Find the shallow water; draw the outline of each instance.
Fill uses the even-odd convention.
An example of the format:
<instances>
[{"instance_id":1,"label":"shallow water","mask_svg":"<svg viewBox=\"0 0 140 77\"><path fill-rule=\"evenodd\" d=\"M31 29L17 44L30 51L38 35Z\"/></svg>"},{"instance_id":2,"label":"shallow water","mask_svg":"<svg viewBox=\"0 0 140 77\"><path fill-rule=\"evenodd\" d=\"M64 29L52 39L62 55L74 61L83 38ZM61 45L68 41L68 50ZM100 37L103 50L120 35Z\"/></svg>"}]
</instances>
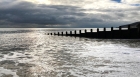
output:
<instances>
[{"instance_id":1,"label":"shallow water","mask_svg":"<svg viewBox=\"0 0 140 77\"><path fill-rule=\"evenodd\" d=\"M50 29L39 29L29 28L27 29L0 29L0 77L139 77L140 75L140 40L133 40L135 39L128 40L126 39L122 40L116 39L112 40L108 39L96 39L80 38L60 36L51 36L47 35L47 32L52 30Z\"/></svg>"}]
</instances>

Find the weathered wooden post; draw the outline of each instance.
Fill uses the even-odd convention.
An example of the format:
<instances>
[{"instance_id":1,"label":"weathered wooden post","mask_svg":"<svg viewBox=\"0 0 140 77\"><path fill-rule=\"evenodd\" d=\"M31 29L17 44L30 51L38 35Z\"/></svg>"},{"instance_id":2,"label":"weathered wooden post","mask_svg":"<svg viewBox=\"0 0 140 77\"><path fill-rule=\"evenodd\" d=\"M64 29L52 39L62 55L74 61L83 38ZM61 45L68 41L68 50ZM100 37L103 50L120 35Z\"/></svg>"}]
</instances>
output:
<instances>
[{"instance_id":1,"label":"weathered wooden post","mask_svg":"<svg viewBox=\"0 0 140 77\"><path fill-rule=\"evenodd\" d=\"M81 34L81 30L79 30L79 34L80 38L82 35Z\"/></svg>"},{"instance_id":2,"label":"weathered wooden post","mask_svg":"<svg viewBox=\"0 0 140 77\"><path fill-rule=\"evenodd\" d=\"M72 36L72 31L70 31L70 36Z\"/></svg>"},{"instance_id":3,"label":"weathered wooden post","mask_svg":"<svg viewBox=\"0 0 140 77\"><path fill-rule=\"evenodd\" d=\"M137 25L138 33L138 37L140 40L140 24Z\"/></svg>"},{"instance_id":4,"label":"weathered wooden post","mask_svg":"<svg viewBox=\"0 0 140 77\"><path fill-rule=\"evenodd\" d=\"M79 30L79 34L81 34L81 30Z\"/></svg>"},{"instance_id":5,"label":"weathered wooden post","mask_svg":"<svg viewBox=\"0 0 140 77\"><path fill-rule=\"evenodd\" d=\"M128 25L128 38L131 38L131 34L130 25Z\"/></svg>"},{"instance_id":6,"label":"weathered wooden post","mask_svg":"<svg viewBox=\"0 0 140 77\"><path fill-rule=\"evenodd\" d=\"M49 33L46 34L49 35Z\"/></svg>"},{"instance_id":7,"label":"weathered wooden post","mask_svg":"<svg viewBox=\"0 0 140 77\"><path fill-rule=\"evenodd\" d=\"M97 28L97 38L99 38L99 28Z\"/></svg>"},{"instance_id":8,"label":"weathered wooden post","mask_svg":"<svg viewBox=\"0 0 140 77\"><path fill-rule=\"evenodd\" d=\"M122 28L121 25L120 27L119 25L119 38L122 38L122 30L121 32Z\"/></svg>"},{"instance_id":9,"label":"weathered wooden post","mask_svg":"<svg viewBox=\"0 0 140 77\"><path fill-rule=\"evenodd\" d=\"M85 28L85 33L87 33L87 30Z\"/></svg>"},{"instance_id":10,"label":"weathered wooden post","mask_svg":"<svg viewBox=\"0 0 140 77\"><path fill-rule=\"evenodd\" d=\"M87 30L85 28L85 35L83 36L87 37Z\"/></svg>"},{"instance_id":11,"label":"weathered wooden post","mask_svg":"<svg viewBox=\"0 0 140 77\"><path fill-rule=\"evenodd\" d=\"M91 34L93 31L93 29L90 29Z\"/></svg>"},{"instance_id":12,"label":"weathered wooden post","mask_svg":"<svg viewBox=\"0 0 140 77\"><path fill-rule=\"evenodd\" d=\"M104 38L106 38L106 30L105 26L103 30L104 34Z\"/></svg>"},{"instance_id":13,"label":"weathered wooden post","mask_svg":"<svg viewBox=\"0 0 140 77\"><path fill-rule=\"evenodd\" d=\"M62 37L63 36L63 32L61 32Z\"/></svg>"},{"instance_id":14,"label":"weathered wooden post","mask_svg":"<svg viewBox=\"0 0 140 77\"><path fill-rule=\"evenodd\" d=\"M52 36L52 33L51 34Z\"/></svg>"},{"instance_id":15,"label":"weathered wooden post","mask_svg":"<svg viewBox=\"0 0 140 77\"><path fill-rule=\"evenodd\" d=\"M76 29L74 33L76 36Z\"/></svg>"},{"instance_id":16,"label":"weathered wooden post","mask_svg":"<svg viewBox=\"0 0 140 77\"><path fill-rule=\"evenodd\" d=\"M93 29L90 29L90 37L93 37Z\"/></svg>"},{"instance_id":17,"label":"weathered wooden post","mask_svg":"<svg viewBox=\"0 0 140 77\"><path fill-rule=\"evenodd\" d=\"M66 32L66 37L68 34L66 30Z\"/></svg>"},{"instance_id":18,"label":"weathered wooden post","mask_svg":"<svg viewBox=\"0 0 140 77\"><path fill-rule=\"evenodd\" d=\"M55 31L54 34L55 35L56 35Z\"/></svg>"},{"instance_id":19,"label":"weathered wooden post","mask_svg":"<svg viewBox=\"0 0 140 77\"><path fill-rule=\"evenodd\" d=\"M113 26L112 28L111 26L111 38L115 37L114 36Z\"/></svg>"},{"instance_id":20,"label":"weathered wooden post","mask_svg":"<svg viewBox=\"0 0 140 77\"><path fill-rule=\"evenodd\" d=\"M58 31L58 35L59 37L59 33Z\"/></svg>"}]
</instances>

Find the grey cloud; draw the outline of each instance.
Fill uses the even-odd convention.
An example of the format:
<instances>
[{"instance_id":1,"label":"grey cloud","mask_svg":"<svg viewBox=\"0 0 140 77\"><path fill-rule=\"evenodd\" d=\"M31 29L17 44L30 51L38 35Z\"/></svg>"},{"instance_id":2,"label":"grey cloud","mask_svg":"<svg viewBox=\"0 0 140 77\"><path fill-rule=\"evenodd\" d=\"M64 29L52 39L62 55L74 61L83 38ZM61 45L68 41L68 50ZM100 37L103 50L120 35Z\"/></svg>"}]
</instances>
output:
<instances>
[{"instance_id":1,"label":"grey cloud","mask_svg":"<svg viewBox=\"0 0 140 77\"><path fill-rule=\"evenodd\" d=\"M100 15L100 18L112 21L113 20L120 20L129 19L130 21L130 23L135 22L137 21L131 20L133 17L133 19L137 19L139 17L140 13L140 6L136 6L138 7L134 7L129 9L120 9L122 8L118 9L120 8L116 9L91 9L102 13L104 14L96 15L99 17ZM123 22L122 20L121 22Z\"/></svg>"},{"instance_id":2,"label":"grey cloud","mask_svg":"<svg viewBox=\"0 0 140 77\"><path fill-rule=\"evenodd\" d=\"M95 10L101 12L105 12L108 14L87 14L83 12L88 10L84 9L83 9L79 7L74 6L60 5L52 5L34 4L29 2L16 0L9 0L4 1L0 1L0 27L102 27L119 26L120 24L129 23L127 22L118 21L114 22L117 19L123 19L123 17L127 17L127 15L121 10L115 10L105 9L103 10L97 9ZM134 12L130 12L131 16L136 15ZM137 7L136 9L138 9Z\"/></svg>"},{"instance_id":3,"label":"grey cloud","mask_svg":"<svg viewBox=\"0 0 140 77\"><path fill-rule=\"evenodd\" d=\"M21 24L30 24L47 25L52 25L61 24L59 25L70 24L72 22L76 21L76 16L84 16L85 14L81 12L80 13L80 8L72 6L56 5L38 5L31 3L27 2L23 2L23 1L19 3L12 6L8 8L5 7L0 9L0 20L4 20L10 23ZM72 17L69 17L70 16Z\"/></svg>"}]
</instances>

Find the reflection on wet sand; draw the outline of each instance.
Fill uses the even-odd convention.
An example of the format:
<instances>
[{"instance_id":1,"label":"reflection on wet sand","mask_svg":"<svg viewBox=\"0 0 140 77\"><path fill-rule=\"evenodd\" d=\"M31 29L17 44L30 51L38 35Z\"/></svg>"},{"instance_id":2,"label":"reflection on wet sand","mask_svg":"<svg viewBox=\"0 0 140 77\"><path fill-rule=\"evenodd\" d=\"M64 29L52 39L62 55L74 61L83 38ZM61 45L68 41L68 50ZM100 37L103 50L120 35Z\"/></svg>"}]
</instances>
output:
<instances>
[{"instance_id":1,"label":"reflection on wet sand","mask_svg":"<svg viewBox=\"0 0 140 77\"><path fill-rule=\"evenodd\" d=\"M139 48L140 43L139 40L113 40L105 39L107 40L99 39L94 39L80 38L70 37L50 36L46 35L46 30L42 29L44 30L39 29L39 30L30 31L17 33L3 34L4 35L0 37L0 76L3 77L102 77L100 76L107 77L115 77L113 76L122 77L136 77L140 75L139 70L140 72L140 66L139 68L140 63L139 59L140 51L139 53L140 47Z\"/></svg>"}]
</instances>

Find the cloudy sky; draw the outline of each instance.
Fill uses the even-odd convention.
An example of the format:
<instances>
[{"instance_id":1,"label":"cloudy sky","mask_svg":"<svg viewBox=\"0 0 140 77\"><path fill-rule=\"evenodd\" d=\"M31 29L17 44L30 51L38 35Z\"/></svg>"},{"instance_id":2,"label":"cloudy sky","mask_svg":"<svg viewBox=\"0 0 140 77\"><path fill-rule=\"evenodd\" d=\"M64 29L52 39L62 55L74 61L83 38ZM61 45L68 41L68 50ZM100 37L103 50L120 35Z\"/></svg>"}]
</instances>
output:
<instances>
[{"instance_id":1,"label":"cloudy sky","mask_svg":"<svg viewBox=\"0 0 140 77\"><path fill-rule=\"evenodd\" d=\"M0 0L0 27L40 27L45 28L43 27L50 28L67 28L65 27L72 28L84 28L94 27L92 28L99 27L112 27L110 26L116 27L122 25L140 21L140 0Z\"/></svg>"}]
</instances>

